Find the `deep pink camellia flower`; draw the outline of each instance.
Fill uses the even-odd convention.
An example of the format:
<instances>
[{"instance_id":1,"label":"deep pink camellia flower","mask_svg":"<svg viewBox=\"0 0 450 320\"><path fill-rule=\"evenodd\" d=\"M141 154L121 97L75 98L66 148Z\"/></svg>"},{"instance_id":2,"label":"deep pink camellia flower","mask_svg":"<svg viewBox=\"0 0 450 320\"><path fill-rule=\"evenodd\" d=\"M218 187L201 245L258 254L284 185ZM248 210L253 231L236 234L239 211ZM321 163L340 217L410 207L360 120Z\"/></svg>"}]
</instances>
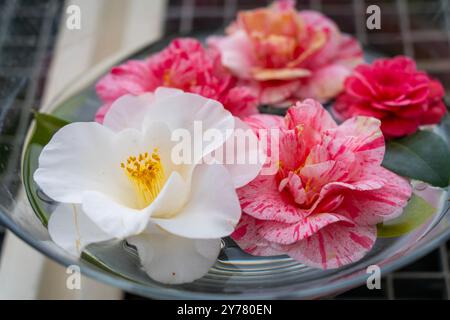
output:
<instances>
[{"instance_id":1,"label":"deep pink camellia flower","mask_svg":"<svg viewBox=\"0 0 450 320\"><path fill-rule=\"evenodd\" d=\"M96 116L97 122L102 122L113 101L126 94L138 95L154 91L159 87L168 87L180 89L186 92L195 93L220 102L234 115L241 117L257 113L257 97L251 89L237 85L237 79L224 69L221 65L219 52L213 49L206 50L198 40L186 38L180 38L173 41L167 48L143 61L132 60L113 68L109 74L99 81L96 87L97 94L105 104L99 110Z\"/></svg>"},{"instance_id":2,"label":"deep pink camellia flower","mask_svg":"<svg viewBox=\"0 0 450 320\"><path fill-rule=\"evenodd\" d=\"M334 111L338 118L345 119L358 115L371 116L382 120L381 128L386 138L400 137L414 133L420 125L434 124L439 123L446 112L446 108L443 102L444 90L441 84L437 81L432 79L425 73L417 70L415 62L407 57L400 56L390 59L378 59L370 65L364 64L357 67L351 76L346 79L344 92L339 96L334 106Z\"/></svg>"},{"instance_id":3,"label":"deep pink camellia flower","mask_svg":"<svg viewBox=\"0 0 450 320\"><path fill-rule=\"evenodd\" d=\"M227 35L223 37L211 37L208 42L213 47L220 51L223 65L241 79L256 88L260 94L260 99L263 104L279 105L287 107L291 102L299 99L312 98L323 102L335 97L343 88L344 79L349 75L354 66L362 62L362 51L357 41L348 35L342 34L335 23L317 11L296 11L295 6L295 1L285 1L277 1L269 7L240 12L237 19L227 30Z\"/></svg>"},{"instance_id":4,"label":"deep pink camellia flower","mask_svg":"<svg viewBox=\"0 0 450 320\"><path fill-rule=\"evenodd\" d=\"M256 179L238 190L243 214L241 220L232 236L242 249L253 255L268 256L286 254L297 260L310 266L326 269L339 267L362 258L372 247L376 239L377 231L376 224L399 216L411 195L412 190L409 181L381 167L385 149L384 140L380 127L380 121L370 117L354 117L338 126L332 118L318 102L309 99L289 109L285 118L266 115L256 115L246 118L247 122L252 128L262 130L276 127L280 129L278 171L271 175L260 174ZM274 151L268 150L273 159Z\"/></svg>"}]
</instances>

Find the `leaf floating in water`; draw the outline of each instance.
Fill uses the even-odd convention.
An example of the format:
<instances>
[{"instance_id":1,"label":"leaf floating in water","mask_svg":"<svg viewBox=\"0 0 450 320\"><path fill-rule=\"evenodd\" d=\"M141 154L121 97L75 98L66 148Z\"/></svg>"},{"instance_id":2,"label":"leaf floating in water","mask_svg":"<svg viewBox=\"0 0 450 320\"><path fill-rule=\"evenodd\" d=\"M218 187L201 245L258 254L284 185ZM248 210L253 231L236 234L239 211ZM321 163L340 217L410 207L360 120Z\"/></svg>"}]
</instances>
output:
<instances>
[{"instance_id":1,"label":"leaf floating in water","mask_svg":"<svg viewBox=\"0 0 450 320\"><path fill-rule=\"evenodd\" d=\"M437 209L424 199L416 194L413 195L405 208L401 216L388 222L377 225L378 233L378 237L387 238L401 236L414 230L422 225L426 222L436 213Z\"/></svg>"},{"instance_id":2,"label":"leaf floating in water","mask_svg":"<svg viewBox=\"0 0 450 320\"><path fill-rule=\"evenodd\" d=\"M40 113L35 113L36 128L30 142L44 146L48 143L53 135L60 129L70 123L67 121L48 114Z\"/></svg>"},{"instance_id":3,"label":"leaf floating in water","mask_svg":"<svg viewBox=\"0 0 450 320\"><path fill-rule=\"evenodd\" d=\"M387 143L385 157L382 165L388 169L402 176L424 181L434 186L445 187L449 186L450 176L450 151L448 146L444 140L438 135L429 131L417 131L419 132L405 138L392 140Z\"/></svg>"}]
</instances>

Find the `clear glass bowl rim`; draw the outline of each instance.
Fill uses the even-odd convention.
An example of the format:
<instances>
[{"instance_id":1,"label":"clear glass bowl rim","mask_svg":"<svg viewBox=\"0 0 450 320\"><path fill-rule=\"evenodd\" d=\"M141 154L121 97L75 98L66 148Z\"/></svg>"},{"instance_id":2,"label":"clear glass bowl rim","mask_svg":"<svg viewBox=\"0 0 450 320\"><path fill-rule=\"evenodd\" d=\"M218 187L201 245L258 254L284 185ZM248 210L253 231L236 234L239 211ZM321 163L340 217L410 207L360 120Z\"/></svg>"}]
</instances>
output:
<instances>
[{"instance_id":1,"label":"clear glass bowl rim","mask_svg":"<svg viewBox=\"0 0 450 320\"><path fill-rule=\"evenodd\" d=\"M88 263L81 263L76 259L72 259L56 250L52 250L41 241L37 241L0 208L0 222L18 237L43 254L63 266L79 265L82 274L93 279L129 292L155 299L197 299L202 300L215 299L219 300L240 299L275 299L279 298L298 299L316 297L321 297L334 294L365 283L368 274L362 273L356 276L328 283L319 287L303 288L292 291L286 292L281 289L266 292L236 293L229 294L221 293L211 293L189 292L176 289L170 289L146 286L102 271L98 271L95 267L90 267ZM422 257L450 238L450 227L434 238L419 247L407 252L406 254L382 267L381 271L384 275L400 268ZM90 70L89 74L83 74L80 78L96 79L99 73L112 65L120 64L131 57L137 56L155 46L160 46L162 42L170 41L172 37L166 37L155 41L134 53L125 57L117 57L109 60L104 64ZM63 93L70 88L64 88L53 100L49 105L55 105L62 100ZM84 88L71 92L70 97L66 96L63 100L75 95ZM25 137L24 149L28 142L28 137ZM72 83L78 83L75 79ZM437 221L435 226L440 225ZM426 238L428 233L422 237Z\"/></svg>"}]
</instances>

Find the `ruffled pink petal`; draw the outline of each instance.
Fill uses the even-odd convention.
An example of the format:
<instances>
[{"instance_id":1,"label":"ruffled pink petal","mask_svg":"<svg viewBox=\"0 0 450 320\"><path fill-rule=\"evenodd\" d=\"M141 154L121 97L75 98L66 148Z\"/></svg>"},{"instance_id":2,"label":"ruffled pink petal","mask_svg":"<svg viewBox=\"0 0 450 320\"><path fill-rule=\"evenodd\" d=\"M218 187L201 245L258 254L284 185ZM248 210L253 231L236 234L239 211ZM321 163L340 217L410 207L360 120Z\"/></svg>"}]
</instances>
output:
<instances>
[{"instance_id":1,"label":"ruffled pink petal","mask_svg":"<svg viewBox=\"0 0 450 320\"><path fill-rule=\"evenodd\" d=\"M332 181L345 181L346 178L348 178L350 169L348 164L343 161L328 160L323 162L314 163L305 165L300 171L300 174L303 179L308 182L308 190L313 194L317 194L317 191L321 189L324 185Z\"/></svg>"},{"instance_id":2,"label":"ruffled pink petal","mask_svg":"<svg viewBox=\"0 0 450 320\"><path fill-rule=\"evenodd\" d=\"M323 228L331 224L341 221L345 221L351 224L350 220L344 216L330 213L319 213L317 214L313 214L296 223L289 224L277 222L266 222L261 225L258 232L268 241L278 244L289 245L305 239L313 235Z\"/></svg>"},{"instance_id":3,"label":"ruffled pink petal","mask_svg":"<svg viewBox=\"0 0 450 320\"><path fill-rule=\"evenodd\" d=\"M111 72L101 79L96 85L96 93L105 104L96 112L95 119L98 123L102 123L105 115L114 101L126 94L138 95L152 91L158 87L158 83L154 76L150 71L149 67L146 61L131 60L122 65L112 68Z\"/></svg>"},{"instance_id":4,"label":"ruffled pink petal","mask_svg":"<svg viewBox=\"0 0 450 320\"><path fill-rule=\"evenodd\" d=\"M103 123L105 116L109 110L111 106L111 104L105 104L101 107L100 107L95 115L95 121L101 124Z\"/></svg>"},{"instance_id":5,"label":"ruffled pink petal","mask_svg":"<svg viewBox=\"0 0 450 320\"><path fill-rule=\"evenodd\" d=\"M288 176L281 181L279 185L279 190L280 192L284 190L286 188L292 196L294 201L298 204L303 204L306 200L307 202L307 195L304 188L300 177L296 174L291 171Z\"/></svg>"},{"instance_id":6,"label":"ruffled pink petal","mask_svg":"<svg viewBox=\"0 0 450 320\"><path fill-rule=\"evenodd\" d=\"M112 68L111 72L99 81L96 86L97 93L103 102L111 103L120 97L126 94L130 94L137 95L154 90L158 85L146 62L144 61L132 60L122 65Z\"/></svg>"},{"instance_id":7,"label":"ruffled pink petal","mask_svg":"<svg viewBox=\"0 0 450 320\"><path fill-rule=\"evenodd\" d=\"M305 10L300 12L300 16L305 20L308 25L313 27L315 30L326 33L327 39L324 46L308 60L308 66L314 70L321 68L327 65L338 65L344 68L349 72L359 64L363 62L363 51L358 41L353 37L346 34L342 34L336 24L330 19L316 11Z\"/></svg>"},{"instance_id":8,"label":"ruffled pink petal","mask_svg":"<svg viewBox=\"0 0 450 320\"><path fill-rule=\"evenodd\" d=\"M297 92L301 85L299 80L294 80L290 81L271 81L259 83L260 96L260 100L262 104L267 104L276 106L285 107L286 100L288 100Z\"/></svg>"},{"instance_id":9,"label":"ruffled pink petal","mask_svg":"<svg viewBox=\"0 0 450 320\"><path fill-rule=\"evenodd\" d=\"M403 108L399 108L399 109L395 114L397 115L401 118L408 118L412 119L420 117L426 112L427 106L426 104L422 103L421 104L413 105Z\"/></svg>"},{"instance_id":10,"label":"ruffled pink petal","mask_svg":"<svg viewBox=\"0 0 450 320\"><path fill-rule=\"evenodd\" d=\"M259 220L273 220L286 223L291 223L299 221L301 219L306 215L304 210L301 210L289 195L285 193L279 192L279 186L275 176L261 175L245 186L237 190L243 212Z\"/></svg>"},{"instance_id":11,"label":"ruffled pink petal","mask_svg":"<svg viewBox=\"0 0 450 320\"><path fill-rule=\"evenodd\" d=\"M382 187L371 191L359 192L349 192L345 194L345 199L337 212L348 217L352 220L361 225L373 225L396 218L402 213L404 208L412 194L412 189L410 183L405 179L381 167L376 171L376 175L381 178L384 182Z\"/></svg>"},{"instance_id":12,"label":"ruffled pink petal","mask_svg":"<svg viewBox=\"0 0 450 320\"><path fill-rule=\"evenodd\" d=\"M301 143L307 146L314 146L322 142L322 132L328 129L336 128L337 126L336 122L332 119L331 115L323 108L321 104L311 99L307 99L302 102L298 102L295 106L289 109L286 115L286 123L288 128L297 130L299 135L301 135Z\"/></svg>"},{"instance_id":13,"label":"ruffled pink petal","mask_svg":"<svg viewBox=\"0 0 450 320\"><path fill-rule=\"evenodd\" d=\"M226 37L210 37L207 41L208 45L218 50L221 54L222 64L232 72L232 73L240 78L249 79L252 77L252 70L255 65L255 61L252 43L247 34L243 30L239 30Z\"/></svg>"},{"instance_id":14,"label":"ruffled pink petal","mask_svg":"<svg viewBox=\"0 0 450 320\"><path fill-rule=\"evenodd\" d=\"M446 104L442 101L437 101L439 102L433 103L428 107L427 113L426 111L421 118L421 124L436 124L440 122L447 112Z\"/></svg>"},{"instance_id":15,"label":"ruffled pink petal","mask_svg":"<svg viewBox=\"0 0 450 320\"><path fill-rule=\"evenodd\" d=\"M373 99L378 99L377 96L378 93L374 87L374 84L367 80L365 73L370 73L371 69L369 65L362 64L356 67L351 77L349 77L345 80L344 85L346 90L346 94L356 99L369 102Z\"/></svg>"},{"instance_id":16,"label":"ruffled pink petal","mask_svg":"<svg viewBox=\"0 0 450 320\"><path fill-rule=\"evenodd\" d=\"M308 124L304 127L312 128L315 132L319 133L328 129L336 128L337 126L336 122L332 118L329 113L325 110L321 104L311 99L307 99L302 102L298 102L295 106L289 109L286 115L286 122L289 128L293 129L302 124Z\"/></svg>"},{"instance_id":17,"label":"ruffled pink petal","mask_svg":"<svg viewBox=\"0 0 450 320\"><path fill-rule=\"evenodd\" d=\"M420 124L420 119L411 119L395 117L387 117L382 120L381 128L386 139L396 138L405 136L414 133L418 128Z\"/></svg>"},{"instance_id":18,"label":"ruffled pink petal","mask_svg":"<svg viewBox=\"0 0 450 320\"><path fill-rule=\"evenodd\" d=\"M317 11L309 10L304 10L299 12L299 16L302 18L306 25L310 26L312 28L317 32L321 32L326 35L326 39L325 43L321 49L308 59L308 65L311 69L315 69L325 65L333 61L334 57L335 58L341 43L341 34L337 26L333 21Z\"/></svg>"},{"instance_id":19,"label":"ruffled pink petal","mask_svg":"<svg viewBox=\"0 0 450 320\"><path fill-rule=\"evenodd\" d=\"M278 0L273 4L277 6L279 10L290 10L295 8L295 6L296 0Z\"/></svg>"},{"instance_id":20,"label":"ruffled pink petal","mask_svg":"<svg viewBox=\"0 0 450 320\"><path fill-rule=\"evenodd\" d=\"M259 229L264 223L246 214L242 214L241 218L234 232L231 236L234 241L239 245L239 247L249 254L257 256L269 256L284 255L285 253L277 249L275 245L264 239L259 232Z\"/></svg>"},{"instance_id":21,"label":"ruffled pink petal","mask_svg":"<svg viewBox=\"0 0 450 320\"><path fill-rule=\"evenodd\" d=\"M377 68L385 68L397 70L407 72L414 72L417 70L415 61L412 59L406 56L397 56L393 58L379 59L377 59L373 64L373 66Z\"/></svg>"},{"instance_id":22,"label":"ruffled pink petal","mask_svg":"<svg viewBox=\"0 0 450 320\"><path fill-rule=\"evenodd\" d=\"M250 88L244 87L235 87L229 90L223 101L224 106L234 115L241 118L256 114L258 113L258 100L256 95Z\"/></svg>"},{"instance_id":23,"label":"ruffled pink petal","mask_svg":"<svg viewBox=\"0 0 450 320\"><path fill-rule=\"evenodd\" d=\"M357 101L347 93L342 93L344 94L339 95L332 107L332 113L338 120L343 121L351 117L360 116L373 117L378 119L382 119L389 115L389 111L385 111L372 107L370 101L366 101L360 100Z\"/></svg>"},{"instance_id":24,"label":"ruffled pink petal","mask_svg":"<svg viewBox=\"0 0 450 320\"><path fill-rule=\"evenodd\" d=\"M364 168L366 166L374 164L379 166L383 160L385 149L385 141L380 126L381 122L377 119L368 117L354 117L346 121L337 128L327 131L326 134L329 139L327 147L334 160L343 160L345 157L354 156L358 157L358 167Z\"/></svg>"},{"instance_id":25,"label":"ruffled pink petal","mask_svg":"<svg viewBox=\"0 0 450 320\"><path fill-rule=\"evenodd\" d=\"M266 163L264 168L274 168L276 169L279 165L280 158L279 157L279 139L280 133L286 129L284 118L276 115L259 114L257 115L250 116L243 119L246 123L255 133L260 141L260 147L264 148L264 150L266 157ZM274 146L275 150L271 151Z\"/></svg>"},{"instance_id":26,"label":"ruffled pink petal","mask_svg":"<svg viewBox=\"0 0 450 320\"><path fill-rule=\"evenodd\" d=\"M256 114L258 115L253 115L248 117L244 117L242 120L246 122L257 134L260 129L270 129L274 128L287 129L285 122L285 118L280 116L275 115L263 114Z\"/></svg>"},{"instance_id":27,"label":"ruffled pink petal","mask_svg":"<svg viewBox=\"0 0 450 320\"><path fill-rule=\"evenodd\" d=\"M421 120L421 124L432 124L439 123L443 117L447 113L447 109L445 105L442 100L445 94L444 88L440 82L433 80L430 83L429 103L427 111L423 114Z\"/></svg>"},{"instance_id":28,"label":"ruffled pink petal","mask_svg":"<svg viewBox=\"0 0 450 320\"><path fill-rule=\"evenodd\" d=\"M309 266L324 269L338 268L342 266L359 260L371 249L376 239L376 226L360 226L343 222L337 222L329 225L306 239L293 244L279 247L281 250L285 250L289 256Z\"/></svg>"},{"instance_id":29,"label":"ruffled pink petal","mask_svg":"<svg viewBox=\"0 0 450 320\"><path fill-rule=\"evenodd\" d=\"M429 91L428 80L424 78L424 83L421 85L417 85L411 90L405 94L400 92L395 93L396 98L392 100L386 100L381 104L380 108L386 108L395 111L395 108L408 106L421 103L425 101L429 95ZM387 90L389 89L384 89Z\"/></svg>"},{"instance_id":30,"label":"ruffled pink petal","mask_svg":"<svg viewBox=\"0 0 450 320\"><path fill-rule=\"evenodd\" d=\"M336 51L336 55L334 59L334 63L342 65L350 69L352 69L363 62L363 51L359 42L353 37L349 35L345 34L341 34L339 49Z\"/></svg>"},{"instance_id":31,"label":"ruffled pink petal","mask_svg":"<svg viewBox=\"0 0 450 320\"><path fill-rule=\"evenodd\" d=\"M304 165L307 166L313 164L325 162L331 159L328 151L325 145L315 145L310 151L305 161Z\"/></svg>"},{"instance_id":32,"label":"ruffled pink petal","mask_svg":"<svg viewBox=\"0 0 450 320\"><path fill-rule=\"evenodd\" d=\"M307 150L304 145L298 138L298 132L295 130L284 130L280 131L279 146L279 162L280 170L288 171L295 170L303 163L305 155Z\"/></svg>"},{"instance_id":33,"label":"ruffled pink petal","mask_svg":"<svg viewBox=\"0 0 450 320\"><path fill-rule=\"evenodd\" d=\"M333 64L320 69L313 73L312 76L303 81L299 91L296 94L299 98L304 97L312 98L317 100L320 102L326 102L339 94L344 88L344 80L350 75L351 71L349 68L337 64Z\"/></svg>"}]
</instances>

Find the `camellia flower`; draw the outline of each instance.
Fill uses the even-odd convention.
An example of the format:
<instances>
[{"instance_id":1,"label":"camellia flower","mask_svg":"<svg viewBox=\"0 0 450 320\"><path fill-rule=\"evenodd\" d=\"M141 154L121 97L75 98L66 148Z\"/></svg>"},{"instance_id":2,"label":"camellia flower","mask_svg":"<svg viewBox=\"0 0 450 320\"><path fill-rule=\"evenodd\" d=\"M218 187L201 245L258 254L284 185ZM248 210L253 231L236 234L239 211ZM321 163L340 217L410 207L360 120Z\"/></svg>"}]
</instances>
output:
<instances>
[{"instance_id":1,"label":"camellia flower","mask_svg":"<svg viewBox=\"0 0 450 320\"><path fill-rule=\"evenodd\" d=\"M399 137L414 133L420 125L434 124L439 123L446 112L446 107L442 100L444 96L444 89L438 81L432 79L425 73L417 70L415 62L407 57L400 56L390 59L377 59L370 65L364 64L357 67L354 72L345 82L345 90L338 98L334 106L334 111L338 118L345 119L358 115L371 116L382 120L381 128L386 138Z\"/></svg>"},{"instance_id":2,"label":"camellia flower","mask_svg":"<svg viewBox=\"0 0 450 320\"><path fill-rule=\"evenodd\" d=\"M248 164L238 165L206 164L202 159L213 151L226 145L236 128L245 128L244 124L227 112L219 102L173 89L160 88L153 94L138 96L125 96L113 103L102 125L95 122L82 122L69 124L58 131L41 153L38 168L33 178L47 195L61 204L50 217L48 228L51 237L56 244L73 254L79 255L85 246L91 243L113 239L124 239L136 246L144 269L151 278L164 283L180 283L192 281L203 276L215 262L220 250L221 238L230 234L239 220L241 210L235 188L244 185L258 174L261 166ZM174 130L181 129L194 135L194 121L201 121L203 131L212 130L219 133L214 139L203 141L203 148L192 155L192 163L181 163L173 160L172 152L177 144L171 137ZM240 151L246 153L252 150L245 149Z\"/></svg>"},{"instance_id":3,"label":"camellia flower","mask_svg":"<svg viewBox=\"0 0 450 320\"><path fill-rule=\"evenodd\" d=\"M232 237L244 251L254 255L266 256L286 254L297 260L310 266L326 269L339 267L362 258L371 248L375 242L377 233L376 224L399 216L411 195L411 188L409 182L380 166L384 155L384 140L379 127L379 120L367 117L356 117L348 120L339 126L335 122L318 102L309 99L289 109L284 121L280 121L280 116L258 115L249 117L247 121L255 129L268 129L277 126L280 130L278 171L272 175L260 175L247 185L238 190L243 215L239 224Z\"/></svg>"},{"instance_id":4,"label":"camellia flower","mask_svg":"<svg viewBox=\"0 0 450 320\"><path fill-rule=\"evenodd\" d=\"M344 80L350 73L353 67L362 62L362 51L357 41L349 36L341 33L335 23L318 12L310 11L296 11L294 7L296 1L288 1L277 1L271 7L239 12L237 21L228 28L226 37L213 37L209 39L209 44L220 51L223 65L250 85L256 87L260 93L260 99L263 104L285 105L294 100L309 98L314 98L322 102L334 97L342 90Z\"/></svg>"},{"instance_id":5,"label":"camellia flower","mask_svg":"<svg viewBox=\"0 0 450 320\"><path fill-rule=\"evenodd\" d=\"M237 86L237 80L221 66L219 53L215 50L205 50L198 40L186 38L173 40L167 48L143 61L131 60L122 65L113 68L110 73L98 82L96 88L98 95L105 104L97 113L96 120L101 123L112 102L123 95L128 94L138 95L149 92L153 92L157 87L168 87L180 89L186 92L195 93L220 102L235 116L246 116L257 113L257 98L254 92L247 87Z\"/></svg>"}]
</instances>

